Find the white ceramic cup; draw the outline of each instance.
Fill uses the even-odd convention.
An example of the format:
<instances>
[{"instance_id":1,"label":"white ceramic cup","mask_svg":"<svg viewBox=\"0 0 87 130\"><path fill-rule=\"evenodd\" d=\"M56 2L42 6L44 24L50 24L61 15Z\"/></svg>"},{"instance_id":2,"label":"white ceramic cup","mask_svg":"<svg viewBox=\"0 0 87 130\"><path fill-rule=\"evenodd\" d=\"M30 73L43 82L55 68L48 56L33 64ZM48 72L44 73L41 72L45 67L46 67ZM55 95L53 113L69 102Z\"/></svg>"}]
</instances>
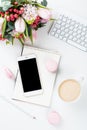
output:
<instances>
[{"instance_id":1,"label":"white ceramic cup","mask_svg":"<svg viewBox=\"0 0 87 130\"><path fill-rule=\"evenodd\" d=\"M85 81L85 77L83 76L80 77L77 77L65 78L62 80L58 87L58 95L61 100L65 102L74 102L78 101L79 98L80 100L82 93L83 89L82 91Z\"/></svg>"}]
</instances>

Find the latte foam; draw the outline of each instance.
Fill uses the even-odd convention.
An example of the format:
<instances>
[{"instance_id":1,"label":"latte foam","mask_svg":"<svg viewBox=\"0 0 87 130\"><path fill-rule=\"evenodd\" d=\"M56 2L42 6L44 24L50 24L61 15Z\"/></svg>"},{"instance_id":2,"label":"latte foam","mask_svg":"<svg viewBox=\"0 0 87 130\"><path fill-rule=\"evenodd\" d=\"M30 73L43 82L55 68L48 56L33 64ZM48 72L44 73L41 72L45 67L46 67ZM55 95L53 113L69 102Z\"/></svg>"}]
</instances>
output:
<instances>
[{"instance_id":1,"label":"latte foam","mask_svg":"<svg viewBox=\"0 0 87 130\"><path fill-rule=\"evenodd\" d=\"M80 85L76 80L71 79L63 81L59 87L58 91L59 95L63 100L68 102L73 101L79 97L80 93Z\"/></svg>"}]
</instances>

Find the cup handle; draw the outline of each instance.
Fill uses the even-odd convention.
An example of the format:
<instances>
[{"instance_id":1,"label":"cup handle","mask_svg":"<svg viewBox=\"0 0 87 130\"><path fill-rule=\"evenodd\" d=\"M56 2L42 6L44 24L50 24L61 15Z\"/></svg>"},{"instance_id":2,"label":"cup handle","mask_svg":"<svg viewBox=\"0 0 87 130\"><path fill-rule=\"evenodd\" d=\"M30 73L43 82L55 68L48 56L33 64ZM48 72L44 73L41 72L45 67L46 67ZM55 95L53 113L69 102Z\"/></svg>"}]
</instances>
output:
<instances>
[{"instance_id":1,"label":"cup handle","mask_svg":"<svg viewBox=\"0 0 87 130\"><path fill-rule=\"evenodd\" d=\"M81 76L77 78L77 81L83 86L85 84L86 78L85 76Z\"/></svg>"}]
</instances>

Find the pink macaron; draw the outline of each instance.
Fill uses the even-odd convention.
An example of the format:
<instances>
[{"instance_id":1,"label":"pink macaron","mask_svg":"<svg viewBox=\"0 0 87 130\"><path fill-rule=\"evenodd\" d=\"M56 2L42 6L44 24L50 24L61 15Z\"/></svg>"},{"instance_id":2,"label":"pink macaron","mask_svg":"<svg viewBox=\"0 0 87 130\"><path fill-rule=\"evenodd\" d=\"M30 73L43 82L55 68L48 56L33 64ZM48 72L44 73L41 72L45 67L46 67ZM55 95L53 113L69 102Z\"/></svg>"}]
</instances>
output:
<instances>
[{"instance_id":1,"label":"pink macaron","mask_svg":"<svg viewBox=\"0 0 87 130\"><path fill-rule=\"evenodd\" d=\"M49 59L46 63L46 67L49 72L55 73L57 71L58 65L56 61L52 59Z\"/></svg>"},{"instance_id":2,"label":"pink macaron","mask_svg":"<svg viewBox=\"0 0 87 130\"><path fill-rule=\"evenodd\" d=\"M48 120L50 124L54 125L58 125L60 122L61 118L58 112L54 111L53 111L49 113L48 116Z\"/></svg>"}]
</instances>

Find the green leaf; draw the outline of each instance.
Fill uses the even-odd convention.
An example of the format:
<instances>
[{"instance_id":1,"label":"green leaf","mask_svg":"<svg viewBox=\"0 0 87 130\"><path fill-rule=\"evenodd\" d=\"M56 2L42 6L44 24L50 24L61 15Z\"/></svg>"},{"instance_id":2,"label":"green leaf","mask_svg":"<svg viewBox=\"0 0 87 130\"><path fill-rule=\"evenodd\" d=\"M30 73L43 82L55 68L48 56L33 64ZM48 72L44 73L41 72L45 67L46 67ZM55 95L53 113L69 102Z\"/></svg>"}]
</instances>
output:
<instances>
[{"instance_id":1,"label":"green leaf","mask_svg":"<svg viewBox=\"0 0 87 130\"><path fill-rule=\"evenodd\" d=\"M18 40L20 41L23 46L24 44L24 43L23 39L19 38Z\"/></svg>"},{"instance_id":2,"label":"green leaf","mask_svg":"<svg viewBox=\"0 0 87 130\"><path fill-rule=\"evenodd\" d=\"M43 23L45 24L39 23L38 25L38 29L39 28L43 27L47 24Z\"/></svg>"},{"instance_id":3,"label":"green leaf","mask_svg":"<svg viewBox=\"0 0 87 130\"><path fill-rule=\"evenodd\" d=\"M3 37L9 40L10 34L7 34Z\"/></svg>"},{"instance_id":4,"label":"green leaf","mask_svg":"<svg viewBox=\"0 0 87 130\"><path fill-rule=\"evenodd\" d=\"M33 43L33 41L32 30L31 26L30 26L26 23L25 35L28 37L30 37L31 42Z\"/></svg>"},{"instance_id":5,"label":"green leaf","mask_svg":"<svg viewBox=\"0 0 87 130\"><path fill-rule=\"evenodd\" d=\"M5 38L8 39L7 44L9 42L13 44L14 36L13 38L11 34L7 34L6 36L5 34Z\"/></svg>"},{"instance_id":6,"label":"green leaf","mask_svg":"<svg viewBox=\"0 0 87 130\"><path fill-rule=\"evenodd\" d=\"M39 3L32 2L32 6L33 5L37 6L41 8L44 8L49 9L47 7Z\"/></svg>"},{"instance_id":7,"label":"green leaf","mask_svg":"<svg viewBox=\"0 0 87 130\"><path fill-rule=\"evenodd\" d=\"M10 1L12 0L1 0L1 2Z\"/></svg>"},{"instance_id":8,"label":"green leaf","mask_svg":"<svg viewBox=\"0 0 87 130\"><path fill-rule=\"evenodd\" d=\"M8 22L7 26L8 24L8 28L11 28L9 29L14 30L15 29L14 24L14 22Z\"/></svg>"},{"instance_id":9,"label":"green leaf","mask_svg":"<svg viewBox=\"0 0 87 130\"><path fill-rule=\"evenodd\" d=\"M12 4L11 6L11 0L1 0L0 5L0 6L3 10L4 11L8 10L9 8L13 6Z\"/></svg>"},{"instance_id":10,"label":"green leaf","mask_svg":"<svg viewBox=\"0 0 87 130\"><path fill-rule=\"evenodd\" d=\"M25 35L28 37L29 36L28 31L28 27L25 21Z\"/></svg>"},{"instance_id":11,"label":"green leaf","mask_svg":"<svg viewBox=\"0 0 87 130\"><path fill-rule=\"evenodd\" d=\"M5 6L3 7L3 11L7 11L8 9L12 7L12 5L8 5L10 6Z\"/></svg>"},{"instance_id":12,"label":"green leaf","mask_svg":"<svg viewBox=\"0 0 87 130\"><path fill-rule=\"evenodd\" d=\"M47 6L47 2L48 1L44 0L42 2L41 0L41 5L46 6Z\"/></svg>"},{"instance_id":13,"label":"green leaf","mask_svg":"<svg viewBox=\"0 0 87 130\"><path fill-rule=\"evenodd\" d=\"M7 39L6 44L10 44L10 40L9 42Z\"/></svg>"},{"instance_id":14,"label":"green leaf","mask_svg":"<svg viewBox=\"0 0 87 130\"><path fill-rule=\"evenodd\" d=\"M3 38L5 33L6 27L7 22L5 18L3 25L2 34L2 36Z\"/></svg>"},{"instance_id":15,"label":"green leaf","mask_svg":"<svg viewBox=\"0 0 87 130\"><path fill-rule=\"evenodd\" d=\"M33 45L33 38L32 34L32 30L31 28L30 36L29 36L32 43Z\"/></svg>"},{"instance_id":16,"label":"green leaf","mask_svg":"<svg viewBox=\"0 0 87 130\"><path fill-rule=\"evenodd\" d=\"M3 12L2 6L1 8L0 6L0 11Z\"/></svg>"},{"instance_id":17,"label":"green leaf","mask_svg":"<svg viewBox=\"0 0 87 130\"><path fill-rule=\"evenodd\" d=\"M15 1L19 3L17 4L24 3L26 2L27 4L28 0L17 0Z\"/></svg>"},{"instance_id":18,"label":"green leaf","mask_svg":"<svg viewBox=\"0 0 87 130\"><path fill-rule=\"evenodd\" d=\"M33 1L31 0L26 0L30 3Z\"/></svg>"},{"instance_id":19,"label":"green leaf","mask_svg":"<svg viewBox=\"0 0 87 130\"><path fill-rule=\"evenodd\" d=\"M16 0L11 0L11 3L14 3L15 1Z\"/></svg>"},{"instance_id":20,"label":"green leaf","mask_svg":"<svg viewBox=\"0 0 87 130\"><path fill-rule=\"evenodd\" d=\"M14 43L14 37L12 37L12 46Z\"/></svg>"},{"instance_id":21,"label":"green leaf","mask_svg":"<svg viewBox=\"0 0 87 130\"><path fill-rule=\"evenodd\" d=\"M32 29L28 24L28 32L31 42L33 43L32 31Z\"/></svg>"},{"instance_id":22,"label":"green leaf","mask_svg":"<svg viewBox=\"0 0 87 130\"><path fill-rule=\"evenodd\" d=\"M6 33L8 33L12 31L12 29L8 28L8 25L6 28Z\"/></svg>"}]
</instances>

